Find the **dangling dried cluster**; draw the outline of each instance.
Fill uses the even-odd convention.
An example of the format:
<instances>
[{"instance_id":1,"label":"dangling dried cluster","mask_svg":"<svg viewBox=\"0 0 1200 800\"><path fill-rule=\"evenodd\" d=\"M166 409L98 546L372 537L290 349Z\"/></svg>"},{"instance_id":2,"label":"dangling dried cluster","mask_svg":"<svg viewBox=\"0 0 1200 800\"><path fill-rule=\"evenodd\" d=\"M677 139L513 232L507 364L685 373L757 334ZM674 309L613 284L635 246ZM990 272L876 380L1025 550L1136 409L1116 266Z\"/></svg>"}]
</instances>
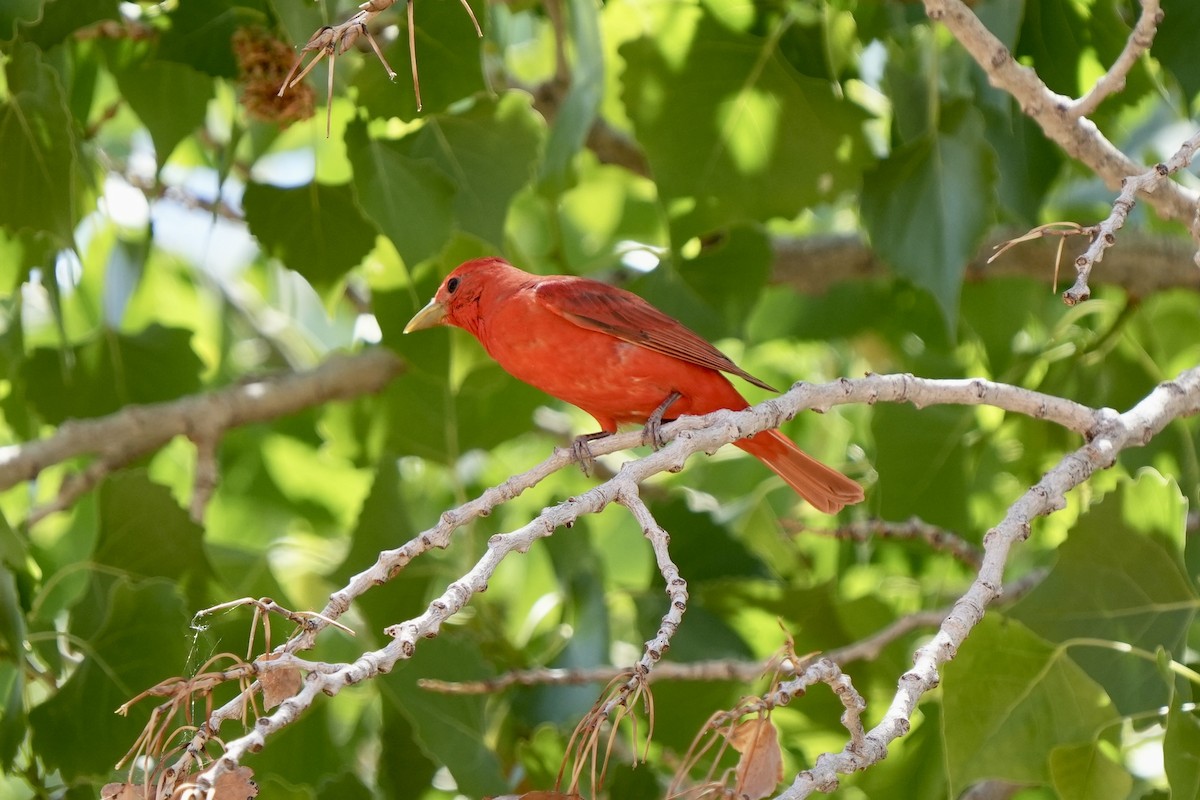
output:
<instances>
[{"instance_id":1,"label":"dangling dried cluster","mask_svg":"<svg viewBox=\"0 0 1200 800\"><path fill-rule=\"evenodd\" d=\"M291 46L258 27L240 28L233 36L232 44L238 63L241 88L241 103L250 117L257 120L276 123L282 128L313 116L315 105L313 89L307 85L296 86L292 92L281 96L279 89L286 79L295 59L295 55Z\"/></svg>"}]
</instances>

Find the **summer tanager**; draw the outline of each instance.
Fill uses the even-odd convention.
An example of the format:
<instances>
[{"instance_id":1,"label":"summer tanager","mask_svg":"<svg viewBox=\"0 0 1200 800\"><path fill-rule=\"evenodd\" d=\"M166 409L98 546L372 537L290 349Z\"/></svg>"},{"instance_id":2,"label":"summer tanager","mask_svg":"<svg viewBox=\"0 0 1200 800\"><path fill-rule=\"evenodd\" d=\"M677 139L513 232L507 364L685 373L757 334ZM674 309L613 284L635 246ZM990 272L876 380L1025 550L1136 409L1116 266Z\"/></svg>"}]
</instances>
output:
<instances>
[{"instance_id":1,"label":"summer tanager","mask_svg":"<svg viewBox=\"0 0 1200 800\"><path fill-rule=\"evenodd\" d=\"M465 262L448 275L430 302L405 326L405 333L440 325L458 326L474 335L494 359L511 375L594 416L604 434L616 432L620 423L656 424L685 414L700 415L723 409L742 410L749 405L721 372L733 374L767 390L776 391L740 368L705 340L633 293L593 280L571 276L540 276L521 271L500 258L483 258ZM778 430L770 429L733 443L765 463L817 509L830 514L865 498L861 485L805 454Z\"/></svg>"}]
</instances>

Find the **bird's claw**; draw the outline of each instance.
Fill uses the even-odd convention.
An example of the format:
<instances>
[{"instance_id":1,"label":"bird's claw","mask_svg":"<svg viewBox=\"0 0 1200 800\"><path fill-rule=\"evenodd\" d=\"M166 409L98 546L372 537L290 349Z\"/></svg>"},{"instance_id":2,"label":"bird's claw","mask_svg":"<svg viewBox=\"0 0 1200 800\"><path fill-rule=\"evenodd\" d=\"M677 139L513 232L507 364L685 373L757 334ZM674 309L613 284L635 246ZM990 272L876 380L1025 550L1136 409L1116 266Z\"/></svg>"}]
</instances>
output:
<instances>
[{"instance_id":1,"label":"bird's claw","mask_svg":"<svg viewBox=\"0 0 1200 800\"><path fill-rule=\"evenodd\" d=\"M642 444L651 446L656 451L662 448L667 443L661 432L664 416L667 411L676 401L682 397L681 392L673 391L649 417L643 429Z\"/></svg>"},{"instance_id":2,"label":"bird's claw","mask_svg":"<svg viewBox=\"0 0 1200 800\"><path fill-rule=\"evenodd\" d=\"M590 448L590 442L610 435L605 431L591 433L578 436L572 442L571 449L573 457L579 464L581 470L585 476L590 476L590 470L595 464L596 460Z\"/></svg>"}]
</instances>

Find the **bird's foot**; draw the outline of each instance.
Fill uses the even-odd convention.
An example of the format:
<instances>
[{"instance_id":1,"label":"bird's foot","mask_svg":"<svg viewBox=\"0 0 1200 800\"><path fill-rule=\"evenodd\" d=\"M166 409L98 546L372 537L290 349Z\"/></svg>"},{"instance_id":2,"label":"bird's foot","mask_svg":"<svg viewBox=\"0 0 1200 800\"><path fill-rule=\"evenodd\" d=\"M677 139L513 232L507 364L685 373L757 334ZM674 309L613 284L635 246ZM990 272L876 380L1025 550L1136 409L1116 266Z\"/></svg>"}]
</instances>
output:
<instances>
[{"instance_id":1,"label":"bird's foot","mask_svg":"<svg viewBox=\"0 0 1200 800\"><path fill-rule=\"evenodd\" d=\"M595 458L591 451L590 442L603 438L610 435L606 430L581 435L572 440L571 451L581 470L585 476L590 476L590 471L595 463Z\"/></svg>"},{"instance_id":2,"label":"bird's foot","mask_svg":"<svg viewBox=\"0 0 1200 800\"><path fill-rule=\"evenodd\" d=\"M676 401L682 397L681 393L673 390L654 412L649 417L643 429L643 444L651 446L656 451L662 448L666 443L662 436L661 431L664 416L667 411Z\"/></svg>"}]
</instances>

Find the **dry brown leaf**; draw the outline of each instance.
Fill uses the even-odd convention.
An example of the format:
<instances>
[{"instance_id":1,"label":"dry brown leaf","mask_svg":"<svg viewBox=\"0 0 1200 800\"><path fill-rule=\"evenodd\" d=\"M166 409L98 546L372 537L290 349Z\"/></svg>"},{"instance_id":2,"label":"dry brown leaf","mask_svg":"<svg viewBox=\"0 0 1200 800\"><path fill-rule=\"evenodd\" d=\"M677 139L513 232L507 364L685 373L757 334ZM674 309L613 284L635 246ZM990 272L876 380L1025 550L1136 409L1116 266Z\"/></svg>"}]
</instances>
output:
<instances>
[{"instance_id":1,"label":"dry brown leaf","mask_svg":"<svg viewBox=\"0 0 1200 800\"><path fill-rule=\"evenodd\" d=\"M500 796L487 797L483 800L583 800L580 795L572 793L563 793L556 791L544 791L540 790L517 795L513 794Z\"/></svg>"},{"instance_id":2,"label":"dry brown leaf","mask_svg":"<svg viewBox=\"0 0 1200 800\"><path fill-rule=\"evenodd\" d=\"M253 779L253 771L248 767L240 766L233 770L222 774L215 783L212 800L249 800L259 795L259 789L257 784Z\"/></svg>"},{"instance_id":3,"label":"dry brown leaf","mask_svg":"<svg viewBox=\"0 0 1200 800\"><path fill-rule=\"evenodd\" d=\"M249 767L239 766L233 770L220 775L216 781L211 795L207 795L196 787L195 780L199 773L192 773L177 785L171 796L171 800L249 800L258 796L259 790L257 783L252 780L253 772Z\"/></svg>"},{"instance_id":4,"label":"dry brown leaf","mask_svg":"<svg viewBox=\"0 0 1200 800\"><path fill-rule=\"evenodd\" d=\"M144 800L145 795L141 786L135 784L125 783L110 783L102 787L100 796L101 800Z\"/></svg>"},{"instance_id":5,"label":"dry brown leaf","mask_svg":"<svg viewBox=\"0 0 1200 800\"><path fill-rule=\"evenodd\" d=\"M736 770L737 784L735 790L738 796L756 800L769 797L775 793L775 789L783 779L782 751L779 746L777 731L769 717L757 717L738 724L727 737L732 747L741 754Z\"/></svg>"},{"instance_id":6,"label":"dry brown leaf","mask_svg":"<svg viewBox=\"0 0 1200 800\"><path fill-rule=\"evenodd\" d=\"M270 710L299 692L303 685L303 678L299 669L291 668L287 669L275 669L262 671L259 680L262 690L264 710ZM273 660L280 654L268 654L261 657L261 661Z\"/></svg>"}]
</instances>

